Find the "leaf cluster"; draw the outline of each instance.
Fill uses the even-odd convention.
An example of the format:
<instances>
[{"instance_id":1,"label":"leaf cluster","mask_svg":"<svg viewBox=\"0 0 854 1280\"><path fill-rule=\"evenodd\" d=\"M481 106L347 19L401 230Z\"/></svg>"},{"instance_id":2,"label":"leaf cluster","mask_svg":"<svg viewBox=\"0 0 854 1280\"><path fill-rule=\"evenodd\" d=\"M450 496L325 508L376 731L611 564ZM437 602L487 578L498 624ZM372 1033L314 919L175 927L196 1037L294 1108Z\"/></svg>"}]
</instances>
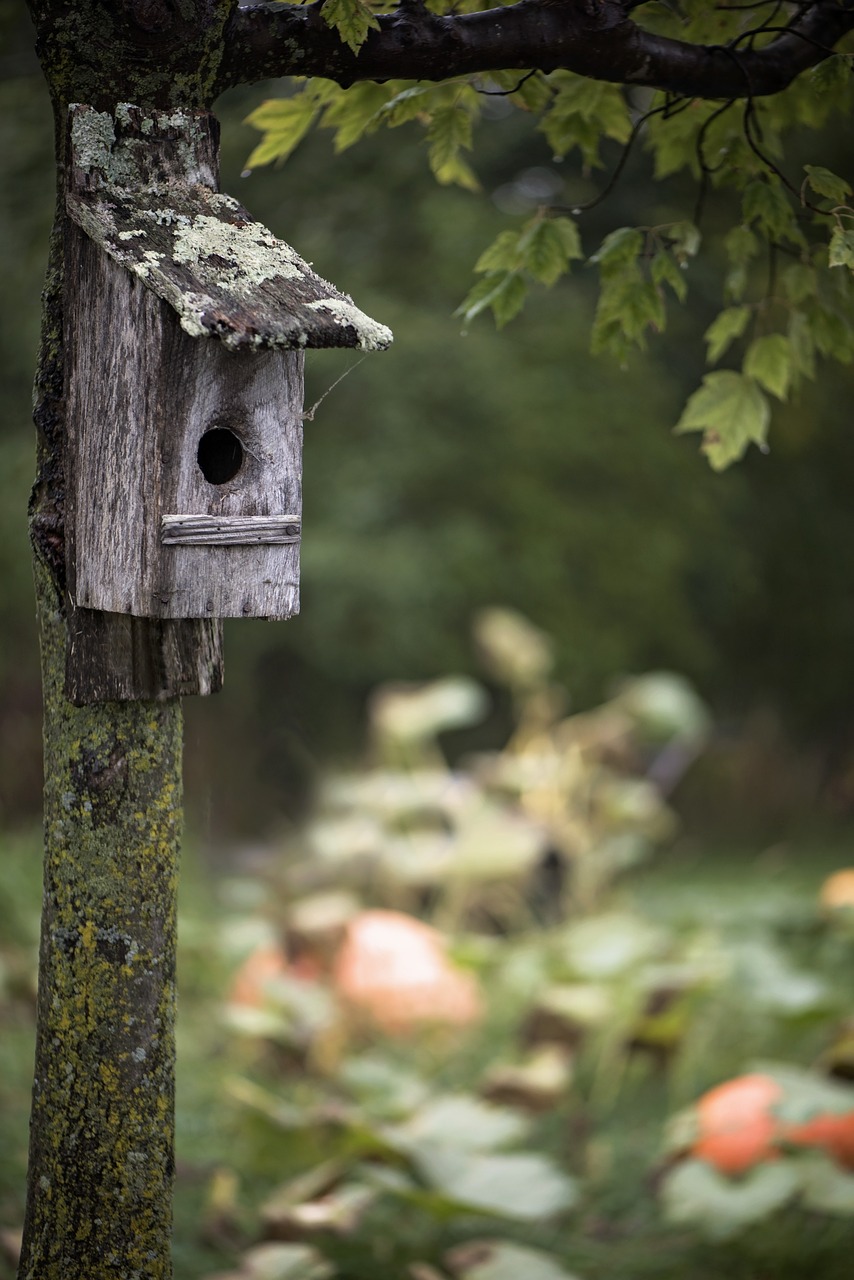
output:
<instances>
[{"instance_id":1,"label":"leaf cluster","mask_svg":"<svg viewBox=\"0 0 854 1280\"><path fill-rule=\"evenodd\" d=\"M556 159L574 158L588 177L608 163L614 172L598 198L604 198L634 147L648 151L657 180L690 178L695 185L694 209L661 226L622 226L585 254L580 245L584 211L547 206L518 228L504 231L474 264L479 278L458 309L466 325L488 310L500 327L521 311L533 283L553 286L574 261L585 259L599 269L600 295L591 337L593 353L609 353L621 361L667 325L667 297L684 303L711 194L720 191L715 207L730 221L727 232L703 237L720 282L722 308L706 333L708 364L728 358L731 366L708 373L677 424L678 432L701 432L708 461L718 470L741 456L750 444L766 448L772 399L783 400L816 373L819 357L848 363L854 356L854 206L850 203L852 175L839 174L822 163L793 163L792 148L805 129L821 132L834 120L850 119L854 106L850 54L844 45L775 97L718 102L637 93L564 70L498 71L435 85L408 81L357 84L347 90L325 81L297 83L291 96L260 106L248 119L265 135L248 160L250 167L286 158L313 125L332 130L338 152L379 128L418 124L431 170L439 182L477 191L481 185L469 159L488 96L497 94L528 117ZM795 5L710 6L685 0L677 4L644 6L638 20L652 30L684 41L727 46L733 57L769 42L795 13ZM326 0L323 17L353 49L358 49L377 19L365 0ZM432 0L433 12L459 11L449 0Z\"/></svg>"}]
</instances>

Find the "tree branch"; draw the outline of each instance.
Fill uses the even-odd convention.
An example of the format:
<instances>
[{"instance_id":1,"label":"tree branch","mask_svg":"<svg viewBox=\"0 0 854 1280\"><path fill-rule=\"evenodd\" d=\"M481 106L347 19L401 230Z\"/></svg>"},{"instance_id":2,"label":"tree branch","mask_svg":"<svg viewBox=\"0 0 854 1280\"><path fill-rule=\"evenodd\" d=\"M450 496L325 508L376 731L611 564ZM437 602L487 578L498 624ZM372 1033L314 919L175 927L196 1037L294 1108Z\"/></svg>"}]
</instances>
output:
<instances>
[{"instance_id":1,"label":"tree branch","mask_svg":"<svg viewBox=\"0 0 854 1280\"><path fill-rule=\"evenodd\" d=\"M562 67L593 79L656 88L692 97L713 98L756 97L780 92L802 71L822 61L837 41L854 26L854 0L821 0L805 9L778 38L759 50L694 45L648 32L626 16L637 4L627 0L521 0L509 6L456 16L437 16L415 0L379 17L379 30L372 30L357 55L324 22L319 5L303 6L260 0L235 9L226 33L227 49L219 74L218 89L290 74L325 77L345 86L360 80L414 79L435 80L492 70L537 68L548 72Z\"/></svg>"}]
</instances>

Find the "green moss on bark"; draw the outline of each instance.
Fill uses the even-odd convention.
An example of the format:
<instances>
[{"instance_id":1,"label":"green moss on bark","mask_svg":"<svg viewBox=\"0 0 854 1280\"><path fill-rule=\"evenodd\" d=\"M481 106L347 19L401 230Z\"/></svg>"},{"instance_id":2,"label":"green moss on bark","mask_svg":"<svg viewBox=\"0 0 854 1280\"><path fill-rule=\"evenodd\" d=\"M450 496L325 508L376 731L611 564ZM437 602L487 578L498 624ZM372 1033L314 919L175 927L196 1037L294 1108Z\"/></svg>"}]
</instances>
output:
<instances>
[{"instance_id":1,"label":"green moss on bark","mask_svg":"<svg viewBox=\"0 0 854 1280\"><path fill-rule=\"evenodd\" d=\"M181 708L179 702L106 704L76 709L64 698L65 624L56 607L56 591L45 568L39 564L36 576L41 617L45 697L46 859L40 966L39 1023L31 1136L28 1212L20 1274L22 1280L159 1280L170 1275L171 1199L173 1169L175 902L180 825Z\"/></svg>"}]
</instances>

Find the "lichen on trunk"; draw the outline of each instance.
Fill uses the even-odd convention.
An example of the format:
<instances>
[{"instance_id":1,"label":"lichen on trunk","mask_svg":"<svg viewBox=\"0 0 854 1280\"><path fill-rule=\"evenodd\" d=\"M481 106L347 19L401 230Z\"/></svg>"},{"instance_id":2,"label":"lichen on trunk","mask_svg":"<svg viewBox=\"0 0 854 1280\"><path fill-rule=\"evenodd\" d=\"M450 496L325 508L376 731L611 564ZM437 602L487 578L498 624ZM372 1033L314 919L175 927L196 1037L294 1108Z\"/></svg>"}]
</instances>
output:
<instances>
[{"instance_id":1,"label":"lichen on trunk","mask_svg":"<svg viewBox=\"0 0 854 1280\"><path fill-rule=\"evenodd\" d=\"M37 568L45 692L46 846L39 999L39 1020L31 1139L28 1207L20 1275L23 1280L159 1279L170 1275L171 1196L173 1165L175 905L181 808L180 780L182 715L180 701L129 702L76 709L64 698L65 624L56 607L56 592L44 568Z\"/></svg>"}]
</instances>

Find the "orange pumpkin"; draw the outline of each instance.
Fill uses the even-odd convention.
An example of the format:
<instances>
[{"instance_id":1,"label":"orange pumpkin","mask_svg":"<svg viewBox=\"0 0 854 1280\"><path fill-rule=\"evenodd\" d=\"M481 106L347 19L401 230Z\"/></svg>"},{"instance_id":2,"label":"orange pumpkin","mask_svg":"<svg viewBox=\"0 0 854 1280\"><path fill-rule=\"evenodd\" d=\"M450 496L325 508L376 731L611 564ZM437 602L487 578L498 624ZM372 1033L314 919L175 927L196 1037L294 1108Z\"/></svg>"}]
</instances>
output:
<instances>
[{"instance_id":1,"label":"orange pumpkin","mask_svg":"<svg viewBox=\"0 0 854 1280\"><path fill-rule=\"evenodd\" d=\"M827 1113L800 1124L784 1123L775 1114L775 1107L783 1099L783 1086L771 1076L760 1073L753 1073L732 1079L709 1091L697 1103L695 1113L697 1134L690 1149L692 1155L709 1163L725 1174L736 1175L745 1172L760 1162L779 1158L785 1146L809 1146L822 1148L843 1167L854 1168L854 1110L847 1113Z\"/></svg>"},{"instance_id":2,"label":"orange pumpkin","mask_svg":"<svg viewBox=\"0 0 854 1280\"><path fill-rule=\"evenodd\" d=\"M780 1151L774 1144L779 1127L770 1110L782 1095L781 1086L769 1076L755 1073L733 1079L709 1091L697 1102L696 1115L699 1134L692 1148L692 1154L716 1167L719 1171L728 1174L739 1174L764 1160L776 1158Z\"/></svg>"},{"instance_id":3,"label":"orange pumpkin","mask_svg":"<svg viewBox=\"0 0 854 1280\"><path fill-rule=\"evenodd\" d=\"M442 936L435 929L403 913L383 910L367 910L350 921L333 969L333 984L344 1001L367 1016L376 1024L390 1033L404 1033L425 1022L464 1026L477 1019L481 1010L480 995L474 978L456 968L448 961Z\"/></svg>"},{"instance_id":4,"label":"orange pumpkin","mask_svg":"<svg viewBox=\"0 0 854 1280\"><path fill-rule=\"evenodd\" d=\"M267 1002L271 985L279 978L296 978L306 980L317 980L320 976L319 965L310 957L305 957L289 962L281 947L270 943L264 943L255 948L246 958L234 977L228 996L229 1003L255 1008L260 1008Z\"/></svg>"},{"instance_id":5,"label":"orange pumpkin","mask_svg":"<svg viewBox=\"0 0 854 1280\"><path fill-rule=\"evenodd\" d=\"M819 898L821 906L828 912L834 912L854 908L854 868L845 868L830 875L823 883L820 890Z\"/></svg>"},{"instance_id":6,"label":"orange pumpkin","mask_svg":"<svg viewBox=\"0 0 854 1280\"><path fill-rule=\"evenodd\" d=\"M785 1141L798 1145L818 1146L822 1148L839 1164L848 1169L854 1169L854 1111L846 1114L827 1114L800 1125L787 1127L785 1131Z\"/></svg>"}]
</instances>

